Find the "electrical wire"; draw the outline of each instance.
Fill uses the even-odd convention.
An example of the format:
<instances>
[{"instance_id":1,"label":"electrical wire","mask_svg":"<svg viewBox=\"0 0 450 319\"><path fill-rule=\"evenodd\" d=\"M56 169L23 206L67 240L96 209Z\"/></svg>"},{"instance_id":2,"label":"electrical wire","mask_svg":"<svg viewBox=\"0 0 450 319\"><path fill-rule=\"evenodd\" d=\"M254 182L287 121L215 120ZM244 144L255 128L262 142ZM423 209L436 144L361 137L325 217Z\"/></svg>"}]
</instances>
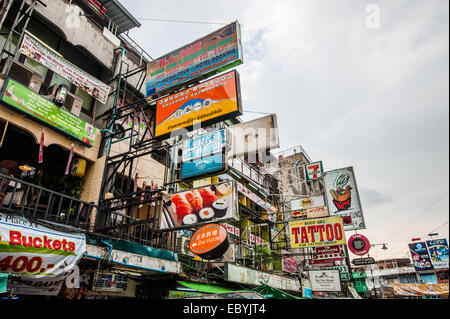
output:
<instances>
[{"instance_id":1,"label":"electrical wire","mask_svg":"<svg viewBox=\"0 0 450 319\"><path fill-rule=\"evenodd\" d=\"M137 20L146 21L162 22L179 23L199 24L216 25L227 25L227 23L212 22L198 21L179 20L162 19L144 18L137 18Z\"/></svg>"}]
</instances>

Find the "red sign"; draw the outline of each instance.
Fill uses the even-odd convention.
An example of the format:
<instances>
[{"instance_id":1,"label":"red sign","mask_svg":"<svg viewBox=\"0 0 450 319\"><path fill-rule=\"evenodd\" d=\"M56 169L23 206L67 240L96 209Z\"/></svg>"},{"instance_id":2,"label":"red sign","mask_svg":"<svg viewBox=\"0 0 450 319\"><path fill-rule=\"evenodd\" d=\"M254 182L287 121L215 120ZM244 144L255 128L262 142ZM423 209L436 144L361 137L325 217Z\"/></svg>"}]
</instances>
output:
<instances>
[{"instance_id":1,"label":"red sign","mask_svg":"<svg viewBox=\"0 0 450 319\"><path fill-rule=\"evenodd\" d=\"M309 265L325 266L334 266L334 261L330 259L325 259L327 260L309 260Z\"/></svg>"},{"instance_id":2,"label":"red sign","mask_svg":"<svg viewBox=\"0 0 450 319\"><path fill-rule=\"evenodd\" d=\"M368 254L371 246L369 241L365 236L358 234L354 234L356 235L351 236L348 241L348 246L351 252L356 255L361 256Z\"/></svg>"},{"instance_id":3,"label":"red sign","mask_svg":"<svg viewBox=\"0 0 450 319\"><path fill-rule=\"evenodd\" d=\"M335 246L314 247L312 248L313 252L313 259L315 260L330 259L341 259L345 257L344 245L333 245Z\"/></svg>"}]
</instances>

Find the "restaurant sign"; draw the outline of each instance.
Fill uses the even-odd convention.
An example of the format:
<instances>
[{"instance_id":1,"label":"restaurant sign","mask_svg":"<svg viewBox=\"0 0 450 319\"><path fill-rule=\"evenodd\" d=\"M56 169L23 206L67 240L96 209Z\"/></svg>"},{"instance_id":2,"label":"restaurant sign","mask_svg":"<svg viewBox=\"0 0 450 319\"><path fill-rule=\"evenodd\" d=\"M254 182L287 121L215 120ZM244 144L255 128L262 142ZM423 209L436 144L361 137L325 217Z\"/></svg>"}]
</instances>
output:
<instances>
[{"instance_id":1,"label":"restaurant sign","mask_svg":"<svg viewBox=\"0 0 450 319\"><path fill-rule=\"evenodd\" d=\"M37 94L21 84L9 78L5 85L1 96L1 100L10 106L30 116L49 127L54 129L80 141L90 147L94 145L97 129L88 123L79 118L70 112L58 107L52 102Z\"/></svg>"},{"instance_id":2,"label":"restaurant sign","mask_svg":"<svg viewBox=\"0 0 450 319\"><path fill-rule=\"evenodd\" d=\"M240 27L238 22L236 21L198 40L157 59L148 63L147 72L147 97L153 96L182 83L187 83L197 78L202 79L227 70L233 67L243 63Z\"/></svg>"},{"instance_id":3,"label":"restaurant sign","mask_svg":"<svg viewBox=\"0 0 450 319\"><path fill-rule=\"evenodd\" d=\"M298 221L290 222L289 225L291 240L291 248L302 248L324 246L341 245L345 245L346 241L341 217L334 217L333 218L329 218L310 220Z\"/></svg>"},{"instance_id":4,"label":"restaurant sign","mask_svg":"<svg viewBox=\"0 0 450 319\"><path fill-rule=\"evenodd\" d=\"M20 53L38 62L67 80L78 87L83 91L92 96L105 105L111 89L110 87L63 58L49 47L33 37L27 34L26 33L20 48Z\"/></svg>"},{"instance_id":5,"label":"restaurant sign","mask_svg":"<svg viewBox=\"0 0 450 319\"><path fill-rule=\"evenodd\" d=\"M237 197L237 192L233 182L229 181L208 186L172 194L163 195L161 209L161 229L190 228L204 224L214 222L224 222L231 219L238 220Z\"/></svg>"},{"instance_id":6,"label":"restaurant sign","mask_svg":"<svg viewBox=\"0 0 450 319\"><path fill-rule=\"evenodd\" d=\"M14 289L14 294L29 295L38 295L57 296L66 278L73 272L76 265L86 251L86 238L84 234L78 233L67 233L51 229L23 217L0 214L0 272L9 273L16 276L9 276L8 289Z\"/></svg>"},{"instance_id":7,"label":"restaurant sign","mask_svg":"<svg viewBox=\"0 0 450 319\"><path fill-rule=\"evenodd\" d=\"M192 130L198 125L203 127L217 123L226 119L242 115L242 109L239 78L239 74L235 71L232 71L187 89L160 99L156 101L156 114L155 137L161 139L167 138L172 134L177 134Z\"/></svg>"}]
</instances>

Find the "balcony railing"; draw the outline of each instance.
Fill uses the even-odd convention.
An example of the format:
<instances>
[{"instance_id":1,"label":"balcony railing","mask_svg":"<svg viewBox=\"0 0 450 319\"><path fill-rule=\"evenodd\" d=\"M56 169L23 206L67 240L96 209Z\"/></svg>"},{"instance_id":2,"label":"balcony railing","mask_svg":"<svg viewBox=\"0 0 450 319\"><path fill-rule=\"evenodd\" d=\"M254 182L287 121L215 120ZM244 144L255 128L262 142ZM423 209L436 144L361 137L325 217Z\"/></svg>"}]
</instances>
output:
<instances>
[{"instance_id":1,"label":"balcony railing","mask_svg":"<svg viewBox=\"0 0 450 319\"><path fill-rule=\"evenodd\" d=\"M246 177L257 184L258 186L262 187L264 191L270 193L270 189L275 189L278 187L278 183L274 177L269 173L262 168L257 169L252 166L246 162L240 159L234 159L229 161L228 165L241 173Z\"/></svg>"},{"instance_id":2,"label":"balcony railing","mask_svg":"<svg viewBox=\"0 0 450 319\"><path fill-rule=\"evenodd\" d=\"M84 230L89 230L90 224L90 217L93 209L97 207L94 203L88 203L66 195L8 176L0 174L0 212L21 215L28 218L42 220L65 225Z\"/></svg>"}]
</instances>

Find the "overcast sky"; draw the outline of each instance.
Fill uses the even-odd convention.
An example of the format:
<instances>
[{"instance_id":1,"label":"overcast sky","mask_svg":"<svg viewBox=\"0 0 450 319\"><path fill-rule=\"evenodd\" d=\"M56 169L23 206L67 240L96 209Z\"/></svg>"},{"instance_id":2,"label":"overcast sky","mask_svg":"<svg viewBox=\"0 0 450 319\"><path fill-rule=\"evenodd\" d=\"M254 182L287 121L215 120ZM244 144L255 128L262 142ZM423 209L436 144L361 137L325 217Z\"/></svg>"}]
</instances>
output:
<instances>
[{"instance_id":1,"label":"overcast sky","mask_svg":"<svg viewBox=\"0 0 450 319\"><path fill-rule=\"evenodd\" d=\"M347 0L343 1L309 0L233 0L223 1L189 0L146 1L140 0L121 0L122 4L142 23L142 27L129 32L153 58L157 58L212 32L222 26L217 24L161 22L141 19L179 20L228 24L236 19L241 23L244 52L244 65L238 67L241 78L244 111L274 113L278 115L282 150L301 144L313 161L322 160L326 171L353 165L360 192L367 229L359 232L365 234L374 243L388 243L389 250L385 252L376 246L370 254L379 259L410 257L407 245L413 237L425 238L433 230L448 239L449 201L449 44L448 40L449 4L447 0L393 0L377 1ZM248 120L264 115L247 113L241 119Z\"/></svg>"}]
</instances>

